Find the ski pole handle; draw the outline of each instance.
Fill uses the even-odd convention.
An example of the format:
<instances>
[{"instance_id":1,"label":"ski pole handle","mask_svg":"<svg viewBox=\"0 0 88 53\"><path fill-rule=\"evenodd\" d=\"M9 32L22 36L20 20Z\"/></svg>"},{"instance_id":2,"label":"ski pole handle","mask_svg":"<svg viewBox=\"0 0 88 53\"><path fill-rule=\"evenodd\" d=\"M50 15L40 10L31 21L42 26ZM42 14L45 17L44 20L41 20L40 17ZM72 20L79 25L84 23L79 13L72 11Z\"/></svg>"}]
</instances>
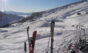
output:
<instances>
[{"instance_id":1,"label":"ski pole handle","mask_svg":"<svg viewBox=\"0 0 88 53\"><path fill-rule=\"evenodd\" d=\"M27 31L29 31L29 27L27 27Z\"/></svg>"}]
</instances>

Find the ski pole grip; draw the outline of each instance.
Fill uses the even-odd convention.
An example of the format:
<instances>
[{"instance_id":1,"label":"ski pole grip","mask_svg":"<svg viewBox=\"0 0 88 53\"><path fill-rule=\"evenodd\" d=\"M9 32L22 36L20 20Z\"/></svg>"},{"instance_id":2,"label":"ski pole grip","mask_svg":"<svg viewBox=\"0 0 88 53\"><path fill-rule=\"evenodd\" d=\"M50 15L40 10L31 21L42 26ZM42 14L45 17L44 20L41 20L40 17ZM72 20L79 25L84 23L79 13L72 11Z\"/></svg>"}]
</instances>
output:
<instances>
[{"instance_id":1,"label":"ski pole grip","mask_svg":"<svg viewBox=\"0 0 88 53\"><path fill-rule=\"evenodd\" d=\"M55 21L53 19L51 23L55 23Z\"/></svg>"},{"instance_id":2,"label":"ski pole grip","mask_svg":"<svg viewBox=\"0 0 88 53\"><path fill-rule=\"evenodd\" d=\"M27 28L27 31L29 31L29 25Z\"/></svg>"}]
</instances>

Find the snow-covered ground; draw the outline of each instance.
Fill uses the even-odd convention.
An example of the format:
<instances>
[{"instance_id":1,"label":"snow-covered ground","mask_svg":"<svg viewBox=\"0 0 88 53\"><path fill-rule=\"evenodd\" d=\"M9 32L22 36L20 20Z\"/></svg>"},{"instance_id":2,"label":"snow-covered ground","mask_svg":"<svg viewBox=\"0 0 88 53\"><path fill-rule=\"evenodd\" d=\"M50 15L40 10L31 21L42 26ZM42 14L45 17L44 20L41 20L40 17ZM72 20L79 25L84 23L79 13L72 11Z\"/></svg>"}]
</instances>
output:
<instances>
[{"instance_id":1,"label":"snow-covered ground","mask_svg":"<svg viewBox=\"0 0 88 53\"><path fill-rule=\"evenodd\" d=\"M27 41L27 33L26 28L29 26L30 27L29 32L31 38L33 31L37 30L36 31L38 32L35 46L35 53L46 53L46 51L50 51L50 45L49 40L50 42L50 24L51 22L49 21L54 20L62 20L63 22L56 21L55 23L55 27L54 42L54 53L65 53L68 45L71 43L73 43L77 42L77 41L79 37L79 30L77 30L76 26L78 25L82 25L87 28L88 26L88 14L85 13L88 11L88 3L86 2L82 2L84 3L80 3L77 5L74 4L66 8L59 11L58 9L55 13L52 13L47 16L44 16L38 20L32 22L28 22L28 21L23 23L22 25L18 25L14 26L16 25L6 28L0 28L0 53L8 53L6 52L13 53L25 53L24 50L24 42ZM77 15L78 12L82 13L80 14L82 15ZM49 44L49 48L48 46L48 42ZM64 18L66 19L61 19ZM74 28L73 26L74 24Z\"/></svg>"}]
</instances>

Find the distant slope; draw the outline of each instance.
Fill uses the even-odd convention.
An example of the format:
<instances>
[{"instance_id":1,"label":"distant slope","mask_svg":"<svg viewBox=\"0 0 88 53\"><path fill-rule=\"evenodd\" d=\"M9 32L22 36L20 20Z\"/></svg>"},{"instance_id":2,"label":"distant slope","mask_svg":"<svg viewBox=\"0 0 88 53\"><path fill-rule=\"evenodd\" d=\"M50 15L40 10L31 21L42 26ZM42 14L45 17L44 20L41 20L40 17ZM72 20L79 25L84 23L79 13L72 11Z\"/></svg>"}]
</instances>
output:
<instances>
[{"instance_id":1,"label":"distant slope","mask_svg":"<svg viewBox=\"0 0 88 53\"><path fill-rule=\"evenodd\" d=\"M23 19L23 17L15 15L10 14L6 14L2 12L0 12L0 27L6 26L12 23L18 22L19 20Z\"/></svg>"},{"instance_id":2,"label":"distant slope","mask_svg":"<svg viewBox=\"0 0 88 53\"><path fill-rule=\"evenodd\" d=\"M17 15L22 16L24 17L29 16L33 13L32 12L30 13L19 12L11 11L4 11L4 13L9 14Z\"/></svg>"},{"instance_id":3,"label":"distant slope","mask_svg":"<svg viewBox=\"0 0 88 53\"><path fill-rule=\"evenodd\" d=\"M28 16L20 21L21 22L25 22L29 20L30 21L34 21L41 18L43 15L44 13L45 15L46 11L41 11L43 12L35 12L33 13L29 16Z\"/></svg>"}]
</instances>

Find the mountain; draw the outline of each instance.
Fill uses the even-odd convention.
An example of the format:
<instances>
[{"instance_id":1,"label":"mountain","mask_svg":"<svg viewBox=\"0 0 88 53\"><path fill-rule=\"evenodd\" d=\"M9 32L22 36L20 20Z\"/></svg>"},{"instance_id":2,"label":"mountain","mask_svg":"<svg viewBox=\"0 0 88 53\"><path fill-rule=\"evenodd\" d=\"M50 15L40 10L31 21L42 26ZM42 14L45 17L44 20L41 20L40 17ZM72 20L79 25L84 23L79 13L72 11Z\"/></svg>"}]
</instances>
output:
<instances>
[{"instance_id":1,"label":"mountain","mask_svg":"<svg viewBox=\"0 0 88 53\"><path fill-rule=\"evenodd\" d=\"M88 0L83 0L73 3L68 4L63 6L54 8L46 11L46 13L47 11L46 16L51 14L59 12L63 10L67 10L67 9L72 8L78 6L79 8L78 4L79 5L86 2ZM68 10L70 11L75 11L77 9L73 8L75 9ZM87 5L86 3L85 7Z\"/></svg>"},{"instance_id":2,"label":"mountain","mask_svg":"<svg viewBox=\"0 0 88 53\"><path fill-rule=\"evenodd\" d=\"M38 19L44 19L48 20L55 19L56 21L57 18L60 19L64 19L68 16L72 15L85 9L85 7L86 6L87 8L87 4L84 4L86 5L81 7L81 6L78 5L83 4L84 5L83 3L84 3L88 0L82 0L74 3L72 3L68 4L64 6L58 7L44 11L39 12L35 12L31 14L31 15L26 17L26 18L21 21L22 22L24 22L28 20L30 21L34 21ZM84 8L84 9L80 9L83 8ZM77 6L79 7L76 7ZM75 8L74 9L74 7L75 7ZM63 11L65 12L62 12ZM60 18L58 18L58 17L59 17Z\"/></svg>"},{"instance_id":3,"label":"mountain","mask_svg":"<svg viewBox=\"0 0 88 53\"><path fill-rule=\"evenodd\" d=\"M41 11L43 12L35 12L33 13L29 16L28 16L20 21L21 22L25 22L29 20L30 21L34 21L41 18L43 15L44 13L45 15L46 11Z\"/></svg>"},{"instance_id":4,"label":"mountain","mask_svg":"<svg viewBox=\"0 0 88 53\"><path fill-rule=\"evenodd\" d=\"M9 11L4 11L4 13L9 14L17 15L25 17L28 16L29 16L33 13L27 13L21 12Z\"/></svg>"},{"instance_id":5,"label":"mountain","mask_svg":"<svg viewBox=\"0 0 88 53\"><path fill-rule=\"evenodd\" d=\"M5 14L4 12L0 12L0 27L8 26L10 24L20 21L22 18L23 20L23 17L15 15L9 14Z\"/></svg>"}]
</instances>

